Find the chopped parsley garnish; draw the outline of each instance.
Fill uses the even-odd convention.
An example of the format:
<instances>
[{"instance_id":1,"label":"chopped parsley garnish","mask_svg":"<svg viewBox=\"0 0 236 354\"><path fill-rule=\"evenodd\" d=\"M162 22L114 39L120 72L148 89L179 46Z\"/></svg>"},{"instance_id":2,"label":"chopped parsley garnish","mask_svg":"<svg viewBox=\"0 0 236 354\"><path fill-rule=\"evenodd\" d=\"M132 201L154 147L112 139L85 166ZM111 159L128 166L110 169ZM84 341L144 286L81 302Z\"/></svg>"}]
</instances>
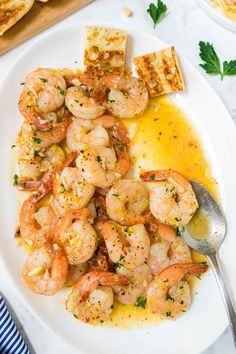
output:
<instances>
[{"instance_id":1,"label":"chopped parsley garnish","mask_svg":"<svg viewBox=\"0 0 236 354\"><path fill-rule=\"evenodd\" d=\"M119 261L114 264L115 268L118 269L122 267L123 265L121 262L125 257L121 255Z\"/></svg>"},{"instance_id":2,"label":"chopped parsley garnish","mask_svg":"<svg viewBox=\"0 0 236 354\"><path fill-rule=\"evenodd\" d=\"M176 217L175 216L175 220L178 222L182 220L181 219Z\"/></svg>"},{"instance_id":3,"label":"chopped parsley garnish","mask_svg":"<svg viewBox=\"0 0 236 354\"><path fill-rule=\"evenodd\" d=\"M65 91L59 86L56 87L62 96L63 95L65 94Z\"/></svg>"},{"instance_id":4,"label":"chopped parsley garnish","mask_svg":"<svg viewBox=\"0 0 236 354\"><path fill-rule=\"evenodd\" d=\"M61 189L61 193L64 193L65 191L65 186L61 181L60 185Z\"/></svg>"},{"instance_id":5,"label":"chopped parsley garnish","mask_svg":"<svg viewBox=\"0 0 236 354\"><path fill-rule=\"evenodd\" d=\"M118 197L120 195L116 193L111 194L116 197Z\"/></svg>"},{"instance_id":6,"label":"chopped parsley garnish","mask_svg":"<svg viewBox=\"0 0 236 354\"><path fill-rule=\"evenodd\" d=\"M124 230L124 232L129 232L129 227L126 227L122 230Z\"/></svg>"},{"instance_id":7,"label":"chopped parsley garnish","mask_svg":"<svg viewBox=\"0 0 236 354\"><path fill-rule=\"evenodd\" d=\"M16 147L16 145L14 143L11 147L12 149Z\"/></svg>"},{"instance_id":8,"label":"chopped parsley garnish","mask_svg":"<svg viewBox=\"0 0 236 354\"><path fill-rule=\"evenodd\" d=\"M172 314L171 311L167 311L169 312L166 312L166 317L171 317ZM172 315L172 317L173 317L173 316Z\"/></svg>"},{"instance_id":9,"label":"chopped parsley garnish","mask_svg":"<svg viewBox=\"0 0 236 354\"><path fill-rule=\"evenodd\" d=\"M168 294L166 296L166 300L170 300L174 302L176 300Z\"/></svg>"},{"instance_id":10,"label":"chopped parsley garnish","mask_svg":"<svg viewBox=\"0 0 236 354\"><path fill-rule=\"evenodd\" d=\"M199 55L202 60L205 63L199 64L206 72L206 73L216 75L220 75L221 79L222 81L224 77L226 75L236 75L236 60L226 61L224 61L222 65L217 54L214 49L213 45L208 42L200 41L199 44L200 51Z\"/></svg>"},{"instance_id":11,"label":"chopped parsley garnish","mask_svg":"<svg viewBox=\"0 0 236 354\"><path fill-rule=\"evenodd\" d=\"M119 140L117 142L118 147L122 150L124 150L124 146L125 146L123 142Z\"/></svg>"},{"instance_id":12,"label":"chopped parsley garnish","mask_svg":"<svg viewBox=\"0 0 236 354\"><path fill-rule=\"evenodd\" d=\"M208 266L208 263L205 261L199 263L202 264L206 266Z\"/></svg>"},{"instance_id":13,"label":"chopped parsley garnish","mask_svg":"<svg viewBox=\"0 0 236 354\"><path fill-rule=\"evenodd\" d=\"M180 286L179 289L183 289L183 286Z\"/></svg>"},{"instance_id":14,"label":"chopped parsley garnish","mask_svg":"<svg viewBox=\"0 0 236 354\"><path fill-rule=\"evenodd\" d=\"M39 144L42 142L42 139L40 138L35 137L37 136L33 136L32 139L34 143Z\"/></svg>"},{"instance_id":15,"label":"chopped parsley garnish","mask_svg":"<svg viewBox=\"0 0 236 354\"><path fill-rule=\"evenodd\" d=\"M13 186L16 186L18 183L18 176L16 173L13 177Z\"/></svg>"},{"instance_id":16,"label":"chopped parsley garnish","mask_svg":"<svg viewBox=\"0 0 236 354\"><path fill-rule=\"evenodd\" d=\"M180 304L183 305L184 303L183 299L182 301L181 299Z\"/></svg>"},{"instance_id":17,"label":"chopped parsley garnish","mask_svg":"<svg viewBox=\"0 0 236 354\"><path fill-rule=\"evenodd\" d=\"M42 77L39 77L40 80L44 83L48 82L48 80Z\"/></svg>"},{"instance_id":18,"label":"chopped parsley garnish","mask_svg":"<svg viewBox=\"0 0 236 354\"><path fill-rule=\"evenodd\" d=\"M103 161L101 160L103 159L99 156L96 156L96 160L99 162Z\"/></svg>"},{"instance_id":19,"label":"chopped parsley garnish","mask_svg":"<svg viewBox=\"0 0 236 354\"><path fill-rule=\"evenodd\" d=\"M112 100L108 99L107 101L108 103L112 103L117 102L113 99L110 99Z\"/></svg>"},{"instance_id":20,"label":"chopped parsley garnish","mask_svg":"<svg viewBox=\"0 0 236 354\"><path fill-rule=\"evenodd\" d=\"M156 26L167 12L168 8L167 7L161 0L157 0L157 1L156 5L152 3L150 4L148 9L147 10L148 14L149 14L153 21L154 27L155 30Z\"/></svg>"},{"instance_id":21,"label":"chopped parsley garnish","mask_svg":"<svg viewBox=\"0 0 236 354\"><path fill-rule=\"evenodd\" d=\"M152 121L158 121L159 119L160 118L156 118Z\"/></svg>"},{"instance_id":22,"label":"chopped parsley garnish","mask_svg":"<svg viewBox=\"0 0 236 354\"><path fill-rule=\"evenodd\" d=\"M155 180L155 174L151 174L149 177L150 180Z\"/></svg>"},{"instance_id":23,"label":"chopped parsley garnish","mask_svg":"<svg viewBox=\"0 0 236 354\"><path fill-rule=\"evenodd\" d=\"M201 279L201 275L196 275L196 279L197 277L200 281Z\"/></svg>"},{"instance_id":24,"label":"chopped parsley garnish","mask_svg":"<svg viewBox=\"0 0 236 354\"><path fill-rule=\"evenodd\" d=\"M145 309L146 301L147 300L143 297L137 297L135 306L141 308Z\"/></svg>"},{"instance_id":25,"label":"chopped parsley garnish","mask_svg":"<svg viewBox=\"0 0 236 354\"><path fill-rule=\"evenodd\" d=\"M20 85L24 85L25 83L26 82L21 82Z\"/></svg>"},{"instance_id":26,"label":"chopped parsley garnish","mask_svg":"<svg viewBox=\"0 0 236 354\"><path fill-rule=\"evenodd\" d=\"M26 107L28 108L32 108L32 105L28 104L27 105Z\"/></svg>"}]
</instances>

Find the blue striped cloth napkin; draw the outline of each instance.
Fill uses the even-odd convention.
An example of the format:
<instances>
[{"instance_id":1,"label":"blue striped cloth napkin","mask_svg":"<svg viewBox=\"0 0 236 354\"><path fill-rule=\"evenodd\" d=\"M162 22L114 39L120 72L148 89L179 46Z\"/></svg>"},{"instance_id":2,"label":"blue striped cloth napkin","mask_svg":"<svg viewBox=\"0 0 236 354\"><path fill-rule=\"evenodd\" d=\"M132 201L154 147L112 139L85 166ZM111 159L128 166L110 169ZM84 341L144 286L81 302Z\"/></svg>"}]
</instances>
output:
<instances>
[{"instance_id":1,"label":"blue striped cloth napkin","mask_svg":"<svg viewBox=\"0 0 236 354\"><path fill-rule=\"evenodd\" d=\"M0 296L0 354L30 354L28 348L18 330L13 320L1 295Z\"/></svg>"}]
</instances>

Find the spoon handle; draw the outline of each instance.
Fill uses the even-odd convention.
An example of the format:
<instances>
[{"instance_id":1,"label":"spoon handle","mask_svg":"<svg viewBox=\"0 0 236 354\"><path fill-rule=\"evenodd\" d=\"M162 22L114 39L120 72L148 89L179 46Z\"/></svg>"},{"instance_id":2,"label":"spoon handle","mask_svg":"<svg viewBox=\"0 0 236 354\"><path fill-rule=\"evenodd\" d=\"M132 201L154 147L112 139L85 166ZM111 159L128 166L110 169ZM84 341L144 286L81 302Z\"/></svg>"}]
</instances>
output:
<instances>
[{"instance_id":1,"label":"spoon handle","mask_svg":"<svg viewBox=\"0 0 236 354\"><path fill-rule=\"evenodd\" d=\"M208 257L212 267L219 287L224 303L228 317L229 321L229 325L232 333L235 347L236 347L236 315L233 304L230 298L228 289L227 289L225 280L220 268L219 265L216 254L212 254L208 256Z\"/></svg>"}]
</instances>

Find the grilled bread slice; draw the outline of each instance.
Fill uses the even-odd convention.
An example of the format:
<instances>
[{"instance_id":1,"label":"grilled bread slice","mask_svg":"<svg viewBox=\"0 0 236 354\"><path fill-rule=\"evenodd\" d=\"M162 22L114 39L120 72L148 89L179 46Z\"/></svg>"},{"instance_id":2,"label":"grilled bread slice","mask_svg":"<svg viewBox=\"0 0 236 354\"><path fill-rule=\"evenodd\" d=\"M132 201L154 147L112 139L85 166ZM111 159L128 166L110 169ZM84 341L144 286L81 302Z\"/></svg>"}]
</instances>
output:
<instances>
[{"instance_id":1,"label":"grilled bread slice","mask_svg":"<svg viewBox=\"0 0 236 354\"><path fill-rule=\"evenodd\" d=\"M185 86L183 76L179 65L174 47L170 47L160 51L141 56L134 58L134 63L136 67L136 70L140 78L145 81L150 94L153 97L173 92L184 90Z\"/></svg>"},{"instance_id":2,"label":"grilled bread slice","mask_svg":"<svg viewBox=\"0 0 236 354\"><path fill-rule=\"evenodd\" d=\"M97 77L110 74L119 75L123 74L124 70L125 60L126 42L127 34L125 31L118 29L104 27L88 26L86 29L86 38L84 58L85 71L91 75Z\"/></svg>"},{"instance_id":3,"label":"grilled bread slice","mask_svg":"<svg viewBox=\"0 0 236 354\"><path fill-rule=\"evenodd\" d=\"M1 0L0 3L0 35L3 35L5 31L6 31L22 18L31 8L36 0Z\"/></svg>"}]
</instances>

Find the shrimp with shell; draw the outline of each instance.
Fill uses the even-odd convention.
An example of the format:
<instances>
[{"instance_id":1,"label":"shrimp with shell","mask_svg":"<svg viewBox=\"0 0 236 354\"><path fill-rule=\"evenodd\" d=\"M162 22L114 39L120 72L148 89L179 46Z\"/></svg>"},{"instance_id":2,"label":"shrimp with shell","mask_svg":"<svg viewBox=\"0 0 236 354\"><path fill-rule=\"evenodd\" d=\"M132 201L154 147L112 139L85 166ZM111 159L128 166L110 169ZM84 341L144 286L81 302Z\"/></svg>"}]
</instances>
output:
<instances>
[{"instance_id":1,"label":"shrimp with shell","mask_svg":"<svg viewBox=\"0 0 236 354\"><path fill-rule=\"evenodd\" d=\"M183 176L180 173L173 170L158 170L156 171L150 171L142 173L141 178L144 182L153 183L150 193L150 211L160 223L179 226L188 224L192 217L198 207L198 203L195 194L189 181Z\"/></svg>"},{"instance_id":2,"label":"shrimp with shell","mask_svg":"<svg viewBox=\"0 0 236 354\"><path fill-rule=\"evenodd\" d=\"M87 182L83 177L81 171L76 167L65 167L60 173L56 173L53 182L53 194L56 201L59 204L60 210L64 210L74 211L86 206L93 195L95 190L95 187Z\"/></svg>"},{"instance_id":3,"label":"shrimp with shell","mask_svg":"<svg viewBox=\"0 0 236 354\"><path fill-rule=\"evenodd\" d=\"M92 147L88 145L84 146L84 148L80 150L76 162L76 166L80 169L83 176L87 182L97 187L104 189L108 188L124 176L128 172L129 166L129 160L128 151L130 142L126 131L120 122L115 118L111 116L103 116L94 121L95 126L100 126L106 129L111 129L112 141L112 148L102 146Z\"/></svg>"},{"instance_id":4,"label":"shrimp with shell","mask_svg":"<svg viewBox=\"0 0 236 354\"><path fill-rule=\"evenodd\" d=\"M70 76L66 78L67 86L68 87L66 95L65 100L66 105L69 110L75 117L85 119L94 119L100 116L104 113L105 109L103 106L96 102L96 100L92 97L92 93L96 85L95 80L88 76L88 75L84 73Z\"/></svg>"},{"instance_id":5,"label":"shrimp with shell","mask_svg":"<svg viewBox=\"0 0 236 354\"><path fill-rule=\"evenodd\" d=\"M124 275L120 275L110 272L94 271L86 274L81 277L73 288L67 299L66 304L66 309L70 312L72 312L75 317L85 322L94 324L99 322L102 323L107 320L108 320L112 312L114 299L113 295L112 286L119 284L129 284L129 278Z\"/></svg>"},{"instance_id":6,"label":"shrimp with shell","mask_svg":"<svg viewBox=\"0 0 236 354\"><path fill-rule=\"evenodd\" d=\"M107 213L109 217L122 225L126 225L127 226L139 223L144 223L144 217L142 214L148 206L149 202L148 192L145 187L141 182L133 180L123 179L114 184L107 194L106 197L106 201Z\"/></svg>"},{"instance_id":7,"label":"shrimp with shell","mask_svg":"<svg viewBox=\"0 0 236 354\"><path fill-rule=\"evenodd\" d=\"M208 266L202 264L192 263L183 263L179 264L170 265L157 275L156 275L154 279L149 285L147 292L147 301L148 307L151 311L151 312L159 314L163 318L174 320L188 310L191 304L191 297L190 290L188 282L183 278L188 275L193 275L197 276L207 271Z\"/></svg>"},{"instance_id":8,"label":"shrimp with shell","mask_svg":"<svg viewBox=\"0 0 236 354\"><path fill-rule=\"evenodd\" d=\"M96 250L97 246L97 235L95 230L88 220L90 216L88 209L85 208L72 212L67 211L61 218L58 224L54 239L63 249L67 258L69 264L74 265L85 263L92 258Z\"/></svg>"},{"instance_id":9,"label":"shrimp with shell","mask_svg":"<svg viewBox=\"0 0 236 354\"><path fill-rule=\"evenodd\" d=\"M173 264L180 263L192 263L191 253L190 249L186 243L185 240L178 236L175 229L168 225L158 224L157 227L158 232L159 240L151 245L150 250L150 254L147 263L151 269L153 274L157 274L159 273L168 266Z\"/></svg>"},{"instance_id":10,"label":"shrimp with shell","mask_svg":"<svg viewBox=\"0 0 236 354\"><path fill-rule=\"evenodd\" d=\"M104 76L99 80L93 95L98 103L102 105L112 114L120 118L133 118L138 116L144 112L147 107L149 98L147 89L144 82L138 78L132 77L124 77L112 75Z\"/></svg>"},{"instance_id":11,"label":"shrimp with shell","mask_svg":"<svg viewBox=\"0 0 236 354\"><path fill-rule=\"evenodd\" d=\"M130 284L126 285L117 285L113 286L114 293L119 302L125 305L136 305L139 298L146 299L146 294L149 283L152 281L153 277L150 269L147 264L143 264L138 266L131 270L124 268L126 267L120 267L115 271L119 274L127 275L130 280Z\"/></svg>"},{"instance_id":12,"label":"shrimp with shell","mask_svg":"<svg viewBox=\"0 0 236 354\"><path fill-rule=\"evenodd\" d=\"M67 278L68 268L68 264L65 256L61 248L56 244L45 243L41 248L37 249L31 254L29 255L24 264L22 271L22 277L25 283L29 289L36 293L44 295L53 295L64 286Z\"/></svg>"},{"instance_id":13,"label":"shrimp with shell","mask_svg":"<svg viewBox=\"0 0 236 354\"><path fill-rule=\"evenodd\" d=\"M119 267L123 266L129 269L132 269L142 264L147 261L149 255L150 247L150 240L147 232L143 224L137 224L130 227L123 227L111 221L107 221L102 226L102 231L107 249L109 257L115 265Z\"/></svg>"},{"instance_id":14,"label":"shrimp with shell","mask_svg":"<svg viewBox=\"0 0 236 354\"><path fill-rule=\"evenodd\" d=\"M65 99L66 83L62 75L57 71L52 69L46 68L39 68L27 75L25 81L23 89L20 97L19 104L19 109L24 118L35 125L37 129L44 131L48 131L52 128L52 124L49 119L44 118L44 115L55 111L63 105Z\"/></svg>"}]
</instances>

